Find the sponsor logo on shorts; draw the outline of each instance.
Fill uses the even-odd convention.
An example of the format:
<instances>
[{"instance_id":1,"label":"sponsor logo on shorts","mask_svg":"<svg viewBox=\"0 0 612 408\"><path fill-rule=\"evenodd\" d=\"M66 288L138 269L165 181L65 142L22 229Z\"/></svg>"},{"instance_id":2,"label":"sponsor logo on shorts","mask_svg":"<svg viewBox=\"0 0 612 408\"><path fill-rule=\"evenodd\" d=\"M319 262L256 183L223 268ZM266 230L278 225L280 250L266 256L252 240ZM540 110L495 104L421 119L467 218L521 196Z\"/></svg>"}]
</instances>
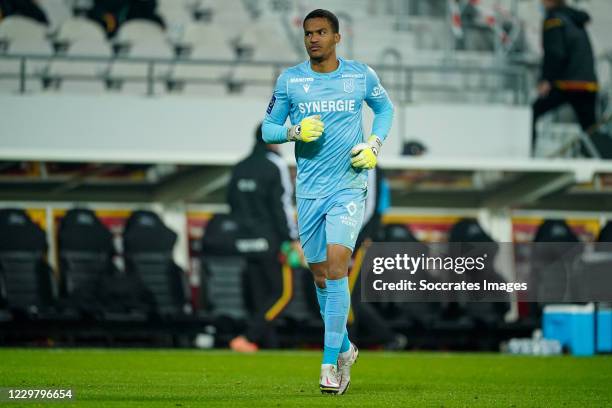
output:
<instances>
[{"instance_id":1,"label":"sponsor logo on shorts","mask_svg":"<svg viewBox=\"0 0 612 408\"><path fill-rule=\"evenodd\" d=\"M350 216L352 216L356 213L357 209L357 207L354 201L351 201L350 203L345 206Z\"/></svg>"},{"instance_id":2,"label":"sponsor logo on shorts","mask_svg":"<svg viewBox=\"0 0 612 408\"><path fill-rule=\"evenodd\" d=\"M340 219L342 224L352 228L356 228L357 226L357 220L352 217L344 215L345 216L341 216Z\"/></svg>"}]
</instances>

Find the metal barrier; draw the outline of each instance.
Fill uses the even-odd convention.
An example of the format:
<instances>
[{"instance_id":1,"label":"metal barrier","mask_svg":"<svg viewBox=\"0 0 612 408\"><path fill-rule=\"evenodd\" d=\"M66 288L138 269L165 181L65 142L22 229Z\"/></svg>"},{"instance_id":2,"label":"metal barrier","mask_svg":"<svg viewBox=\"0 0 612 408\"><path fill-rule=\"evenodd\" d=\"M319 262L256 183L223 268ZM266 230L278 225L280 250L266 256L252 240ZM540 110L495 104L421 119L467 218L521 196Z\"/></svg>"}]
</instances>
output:
<instances>
[{"instance_id":1,"label":"metal barrier","mask_svg":"<svg viewBox=\"0 0 612 408\"><path fill-rule=\"evenodd\" d=\"M264 62L232 60L194 59L174 59L123 57L68 56L14 55L0 55L0 62L4 60L19 60L19 73L0 73L0 80L15 79L19 80L19 93L26 93L27 81L40 80L47 83L57 80L86 81L106 81L107 85L114 81L146 83L146 95L156 95L156 85L162 84L167 87L176 81L186 84L225 84L232 90L232 85L268 87L271 91L278 76L284 68L294 65L297 62ZM504 103L515 105L523 105L529 102L529 70L521 66L494 67L468 66L444 64L438 65L428 65L380 64L373 67L381 78L386 88L398 102L410 103L415 101L415 92L429 92L457 96L468 92L486 94L489 102L505 102L496 98L502 90L512 94L512 101ZM105 67L99 75L53 75L48 72L50 64L57 61L96 62ZM228 75L219 78L173 77L173 70L179 65L219 66L228 68ZM235 79L235 71L240 66L270 69L270 79L249 78ZM119 76L112 74L111 69L115 63L144 65L141 75ZM28 73L29 63L48 63L36 73ZM459 85L451 83L450 78L460 78ZM481 82L471 86L468 82L474 82L473 77ZM424 76L434 77L434 81L425 81ZM483 80L492 77L493 81Z\"/></svg>"}]
</instances>

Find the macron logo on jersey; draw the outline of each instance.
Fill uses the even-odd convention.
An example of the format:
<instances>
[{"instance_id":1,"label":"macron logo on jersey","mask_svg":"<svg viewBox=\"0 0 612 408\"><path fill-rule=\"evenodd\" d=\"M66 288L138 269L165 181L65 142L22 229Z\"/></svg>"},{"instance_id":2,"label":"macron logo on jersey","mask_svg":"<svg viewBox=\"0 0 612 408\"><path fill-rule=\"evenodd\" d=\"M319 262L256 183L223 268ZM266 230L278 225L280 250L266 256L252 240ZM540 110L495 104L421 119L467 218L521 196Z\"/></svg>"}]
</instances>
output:
<instances>
[{"instance_id":1,"label":"macron logo on jersey","mask_svg":"<svg viewBox=\"0 0 612 408\"><path fill-rule=\"evenodd\" d=\"M355 108L356 102L354 99L348 99L346 100L339 100L303 102L298 103L298 108L301 114L306 114L316 113L337 112L355 112Z\"/></svg>"}]
</instances>

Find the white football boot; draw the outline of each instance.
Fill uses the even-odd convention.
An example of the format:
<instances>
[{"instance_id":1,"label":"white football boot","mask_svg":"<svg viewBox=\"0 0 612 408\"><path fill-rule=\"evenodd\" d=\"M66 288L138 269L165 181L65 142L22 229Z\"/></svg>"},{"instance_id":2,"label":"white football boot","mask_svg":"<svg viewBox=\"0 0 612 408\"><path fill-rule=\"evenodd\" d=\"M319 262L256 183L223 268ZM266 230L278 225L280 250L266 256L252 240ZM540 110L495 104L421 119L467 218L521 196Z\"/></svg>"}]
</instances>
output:
<instances>
[{"instance_id":1,"label":"white football boot","mask_svg":"<svg viewBox=\"0 0 612 408\"><path fill-rule=\"evenodd\" d=\"M350 374L352 365L354 365L358 357L359 352L356 346L352 342L350 348L350 349L343 353L340 353L338 360L338 375L340 379L340 384L338 394L344 394L349 387L350 383Z\"/></svg>"},{"instance_id":2,"label":"white football boot","mask_svg":"<svg viewBox=\"0 0 612 408\"><path fill-rule=\"evenodd\" d=\"M332 364L321 364L320 387L320 391L323 393L333 394L337 394L340 386L339 382L338 373L336 366Z\"/></svg>"}]
</instances>

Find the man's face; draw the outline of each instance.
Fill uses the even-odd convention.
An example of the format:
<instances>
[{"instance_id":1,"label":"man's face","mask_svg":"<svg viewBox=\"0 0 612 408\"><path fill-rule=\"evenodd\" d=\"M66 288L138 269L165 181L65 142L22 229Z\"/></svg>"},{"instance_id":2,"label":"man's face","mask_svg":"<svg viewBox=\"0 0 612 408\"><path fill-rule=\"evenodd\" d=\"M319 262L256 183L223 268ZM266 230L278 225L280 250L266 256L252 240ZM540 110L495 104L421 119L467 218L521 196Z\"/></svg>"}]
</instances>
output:
<instances>
[{"instance_id":1,"label":"man's face","mask_svg":"<svg viewBox=\"0 0 612 408\"><path fill-rule=\"evenodd\" d=\"M312 18L305 21L304 26L304 41L305 47L310 58L314 60L324 60L334 52L336 44L340 41L340 33L334 33L330 22L325 18Z\"/></svg>"}]
</instances>

